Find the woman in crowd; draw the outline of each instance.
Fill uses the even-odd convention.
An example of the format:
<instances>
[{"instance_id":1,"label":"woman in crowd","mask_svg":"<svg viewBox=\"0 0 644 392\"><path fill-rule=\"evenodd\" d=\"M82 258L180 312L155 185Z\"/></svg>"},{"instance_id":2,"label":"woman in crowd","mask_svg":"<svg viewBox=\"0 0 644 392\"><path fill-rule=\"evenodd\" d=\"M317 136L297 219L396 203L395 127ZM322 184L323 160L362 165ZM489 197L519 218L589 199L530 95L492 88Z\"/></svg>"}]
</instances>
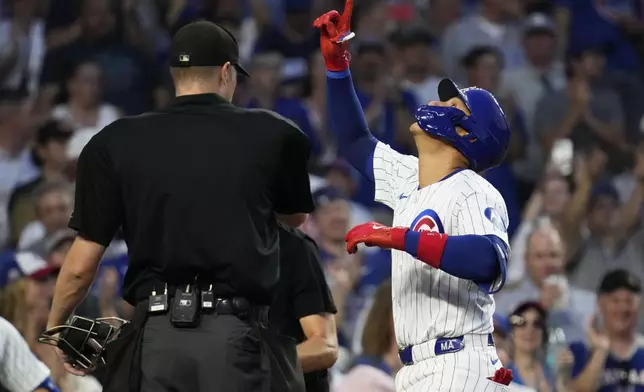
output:
<instances>
[{"instance_id":1,"label":"woman in crowd","mask_svg":"<svg viewBox=\"0 0 644 392\"><path fill-rule=\"evenodd\" d=\"M546 362L548 335L546 328L547 311L537 302L527 302L518 306L511 315L509 320L512 331L510 354L510 361L507 367L513 371L513 384L517 384L539 392L569 392L568 384L572 368L573 357L569 350L564 349L556 355L556 369L551 369Z\"/></svg>"},{"instance_id":2,"label":"woman in crowd","mask_svg":"<svg viewBox=\"0 0 644 392\"><path fill-rule=\"evenodd\" d=\"M98 63L90 61L85 61L77 65L67 83L67 87L68 99L66 103L57 106L53 109L52 117L67 124L75 130L84 129L91 129L97 132L122 116L117 108L102 101L102 71Z\"/></svg>"},{"instance_id":3,"label":"woman in crowd","mask_svg":"<svg viewBox=\"0 0 644 392\"><path fill-rule=\"evenodd\" d=\"M357 357L352 368L333 388L333 392L395 392L394 375L401 366L398 354L398 348L394 334L391 295L391 283L387 282L379 287L374 297L374 301L366 321L362 338L363 353Z\"/></svg>"}]
</instances>

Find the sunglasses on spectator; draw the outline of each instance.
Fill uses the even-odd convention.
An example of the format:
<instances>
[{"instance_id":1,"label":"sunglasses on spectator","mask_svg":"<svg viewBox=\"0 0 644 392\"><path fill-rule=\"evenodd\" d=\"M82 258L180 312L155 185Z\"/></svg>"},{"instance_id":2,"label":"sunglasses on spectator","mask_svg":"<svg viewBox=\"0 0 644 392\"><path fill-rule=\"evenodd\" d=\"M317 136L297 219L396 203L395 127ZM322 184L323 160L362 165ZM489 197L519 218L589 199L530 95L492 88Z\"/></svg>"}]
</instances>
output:
<instances>
[{"instance_id":1,"label":"sunglasses on spectator","mask_svg":"<svg viewBox=\"0 0 644 392\"><path fill-rule=\"evenodd\" d=\"M545 329L545 323L542 319L538 319L531 321L527 320L523 317L521 316L515 315L510 317L510 324L515 327L521 327L519 328L525 327L529 325L537 329Z\"/></svg>"}]
</instances>

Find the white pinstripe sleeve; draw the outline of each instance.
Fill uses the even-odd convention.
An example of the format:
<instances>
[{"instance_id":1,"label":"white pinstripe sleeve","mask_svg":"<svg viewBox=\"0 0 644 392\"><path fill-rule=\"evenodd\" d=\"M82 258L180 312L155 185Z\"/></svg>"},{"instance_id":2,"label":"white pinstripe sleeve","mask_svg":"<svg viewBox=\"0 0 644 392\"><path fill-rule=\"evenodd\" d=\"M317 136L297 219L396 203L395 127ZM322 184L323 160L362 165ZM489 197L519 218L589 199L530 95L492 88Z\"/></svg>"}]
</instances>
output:
<instances>
[{"instance_id":1,"label":"white pinstripe sleeve","mask_svg":"<svg viewBox=\"0 0 644 392\"><path fill-rule=\"evenodd\" d=\"M505 244L507 249L509 249L509 241L507 232L508 222L508 215L504 200L499 195L476 192L466 197L460 204L461 205L458 218L459 223L459 227L457 235L466 235L470 234L481 235L494 235L501 239ZM490 292L497 292L504 283L500 274L495 281L490 285ZM506 252L501 249L497 249L497 252Z\"/></svg>"},{"instance_id":2,"label":"white pinstripe sleeve","mask_svg":"<svg viewBox=\"0 0 644 392\"><path fill-rule=\"evenodd\" d=\"M374 152L374 159L373 163L375 186L375 201L384 204L393 209L395 205L395 201L400 195L401 188L417 175L418 169L418 158L401 154L382 142L378 142Z\"/></svg>"},{"instance_id":3,"label":"white pinstripe sleeve","mask_svg":"<svg viewBox=\"0 0 644 392\"><path fill-rule=\"evenodd\" d=\"M31 392L48 378L50 374L49 369L30 351L29 346L12 324L3 318L0 318L0 381L5 388L12 392Z\"/></svg>"}]
</instances>

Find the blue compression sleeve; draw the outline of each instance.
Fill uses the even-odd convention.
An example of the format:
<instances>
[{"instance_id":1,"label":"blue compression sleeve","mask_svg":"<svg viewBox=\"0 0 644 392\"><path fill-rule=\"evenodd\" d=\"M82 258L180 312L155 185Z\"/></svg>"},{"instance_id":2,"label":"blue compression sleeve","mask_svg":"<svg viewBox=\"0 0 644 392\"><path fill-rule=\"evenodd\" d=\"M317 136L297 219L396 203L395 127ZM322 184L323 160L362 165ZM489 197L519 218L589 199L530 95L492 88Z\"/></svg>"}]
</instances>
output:
<instances>
[{"instance_id":1,"label":"blue compression sleeve","mask_svg":"<svg viewBox=\"0 0 644 392\"><path fill-rule=\"evenodd\" d=\"M337 72L327 71L327 114L330 128L336 138L338 144L339 154L369 180L374 182L373 167L373 156L377 141L369 131L362 108L355 91L349 70Z\"/></svg>"},{"instance_id":2,"label":"blue compression sleeve","mask_svg":"<svg viewBox=\"0 0 644 392\"><path fill-rule=\"evenodd\" d=\"M505 242L495 235L464 235L460 236L449 236L444 246L440 262L440 269L459 278L473 281L484 291L491 294L498 292L505 282L506 264L509 257L509 251ZM421 240L422 233L409 230L405 236L405 251L414 257L418 259L418 251ZM500 275L501 281L497 281Z\"/></svg>"},{"instance_id":3,"label":"blue compression sleeve","mask_svg":"<svg viewBox=\"0 0 644 392\"><path fill-rule=\"evenodd\" d=\"M47 377L37 388L36 386L36 390L41 389L43 389L49 392L61 392L50 377Z\"/></svg>"}]
</instances>

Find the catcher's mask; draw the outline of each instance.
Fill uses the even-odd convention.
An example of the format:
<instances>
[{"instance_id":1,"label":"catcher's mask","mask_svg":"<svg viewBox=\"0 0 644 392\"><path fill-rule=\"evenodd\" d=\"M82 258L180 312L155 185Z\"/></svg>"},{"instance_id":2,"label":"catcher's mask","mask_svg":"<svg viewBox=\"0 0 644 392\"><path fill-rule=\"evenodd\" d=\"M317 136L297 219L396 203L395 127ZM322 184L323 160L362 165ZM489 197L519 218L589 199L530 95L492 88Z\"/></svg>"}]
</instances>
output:
<instances>
[{"instance_id":1,"label":"catcher's mask","mask_svg":"<svg viewBox=\"0 0 644 392\"><path fill-rule=\"evenodd\" d=\"M76 316L74 316L68 324L57 326L50 329L41 334L38 338L38 342L58 347L67 357L68 362L75 367L91 370L102 364L105 364L104 352L107 344L118 337L120 330L128 321L115 317L111 317L92 319Z\"/></svg>"}]
</instances>

